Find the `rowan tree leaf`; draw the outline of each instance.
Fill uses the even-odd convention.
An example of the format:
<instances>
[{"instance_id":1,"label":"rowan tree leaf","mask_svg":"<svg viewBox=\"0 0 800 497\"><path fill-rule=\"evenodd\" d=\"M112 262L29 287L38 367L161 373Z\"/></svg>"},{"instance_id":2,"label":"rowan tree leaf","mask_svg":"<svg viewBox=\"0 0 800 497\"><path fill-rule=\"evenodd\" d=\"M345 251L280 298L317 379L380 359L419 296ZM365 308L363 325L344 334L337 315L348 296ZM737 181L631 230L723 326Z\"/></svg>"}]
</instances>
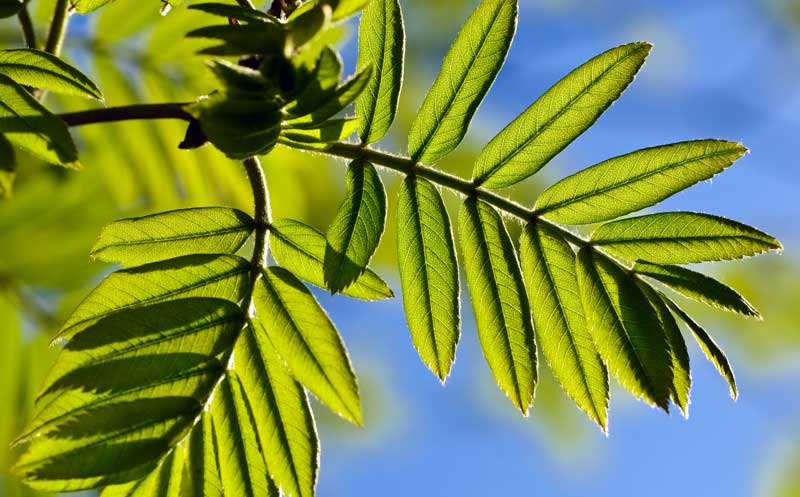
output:
<instances>
[{"instance_id":1,"label":"rowan tree leaf","mask_svg":"<svg viewBox=\"0 0 800 497\"><path fill-rule=\"evenodd\" d=\"M514 246L499 215L492 206L473 197L468 197L462 206L459 217L464 268L483 352L499 386L521 412L526 416L533 399L537 376L536 346L531 318L531 312Z\"/></svg>"},{"instance_id":2,"label":"rowan tree leaf","mask_svg":"<svg viewBox=\"0 0 800 497\"><path fill-rule=\"evenodd\" d=\"M223 3L208 2L189 5L187 8L191 10L197 10L220 17L233 18L241 22L249 22L278 24L279 20L273 16L267 13L253 8Z\"/></svg>"},{"instance_id":3,"label":"rowan tree leaf","mask_svg":"<svg viewBox=\"0 0 800 497\"><path fill-rule=\"evenodd\" d=\"M782 246L778 240L752 227L720 217L706 214L686 212L669 212L641 216L610 222L598 228L592 236L592 243L628 261L644 260L656 264L679 264L742 258L773 250L782 250Z\"/></svg>"},{"instance_id":4,"label":"rowan tree leaf","mask_svg":"<svg viewBox=\"0 0 800 497\"><path fill-rule=\"evenodd\" d=\"M688 418L689 411L691 383L690 362L689 356L685 342L675 319L663 301L659 291L652 289L646 282L641 280L637 282L640 288L653 308L660 323L669 348L673 375L673 382L671 388L671 398L673 402L681 411L684 417Z\"/></svg>"},{"instance_id":5,"label":"rowan tree leaf","mask_svg":"<svg viewBox=\"0 0 800 497\"><path fill-rule=\"evenodd\" d=\"M609 396L609 383L608 372L597 351L586 323L575 267L575 253L568 243L544 223L540 222L525 226L520 241L520 259L533 317L534 326L541 349L556 378L567 393L589 417L607 433L607 415Z\"/></svg>"},{"instance_id":6,"label":"rowan tree leaf","mask_svg":"<svg viewBox=\"0 0 800 497\"><path fill-rule=\"evenodd\" d=\"M359 27L358 67L363 68L371 65L374 69L372 77L356 102L356 109L360 124L359 135L363 143L375 143L385 136L395 118L402 84L405 46L405 34L402 11L398 0L374 0L369 2L363 12Z\"/></svg>"},{"instance_id":7,"label":"rowan tree leaf","mask_svg":"<svg viewBox=\"0 0 800 497\"><path fill-rule=\"evenodd\" d=\"M636 42L611 49L593 58L573 71L553 86L489 142L479 155L474 168L473 181L487 188L498 188L512 185L534 174L592 125L612 103L616 101L633 80L653 46L645 42Z\"/></svg>"},{"instance_id":8,"label":"rowan tree leaf","mask_svg":"<svg viewBox=\"0 0 800 497\"><path fill-rule=\"evenodd\" d=\"M186 481L187 485L191 490L190 495L201 495L205 497L224 497L217 455L219 450L216 438L212 416L210 411L204 411L196 423L189 440Z\"/></svg>"},{"instance_id":9,"label":"rowan tree leaf","mask_svg":"<svg viewBox=\"0 0 800 497\"><path fill-rule=\"evenodd\" d=\"M403 305L413 344L424 362L443 383L449 373L455 358L455 351L460 335L460 288L457 262L452 227L440 193L434 185L423 178L408 176L403 182L398 195L398 211L397 245L399 269L403 293Z\"/></svg>"},{"instance_id":10,"label":"rowan tree leaf","mask_svg":"<svg viewBox=\"0 0 800 497\"><path fill-rule=\"evenodd\" d=\"M183 474L183 465L186 457L185 450L180 447L176 447L164 460L161 464L148 475L142 479L124 484L106 487L100 493L100 497L180 497Z\"/></svg>"},{"instance_id":11,"label":"rowan tree leaf","mask_svg":"<svg viewBox=\"0 0 800 497\"><path fill-rule=\"evenodd\" d=\"M74 11L80 14L87 14L102 7L111 2L111 0L74 0L71 4Z\"/></svg>"},{"instance_id":12,"label":"rowan tree leaf","mask_svg":"<svg viewBox=\"0 0 800 497\"><path fill-rule=\"evenodd\" d=\"M315 124L313 128L285 128L282 132L280 136L294 142L305 143L327 143L339 141L346 139L355 132L358 127L358 123L357 119L347 118L345 119L331 119L318 124Z\"/></svg>"},{"instance_id":13,"label":"rowan tree leaf","mask_svg":"<svg viewBox=\"0 0 800 497\"><path fill-rule=\"evenodd\" d=\"M233 254L243 245L254 229L254 221L249 215L236 209L221 207L182 209L145 216L118 220L104 228L92 249L91 256L101 261L118 263L124 266L134 266L191 254Z\"/></svg>"},{"instance_id":14,"label":"rowan tree leaf","mask_svg":"<svg viewBox=\"0 0 800 497\"><path fill-rule=\"evenodd\" d=\"M214 424L218 447L217 455L222 484L225 494L247 497L279 497L279 492L270 478L264 456L253 421L253 411L235 371L228 371L212 399L211 409L213 413Z\"/></svg>"},{"instance_id":15,"label":"rowan tree leaf","mask_svg":"<svg viewBox=\"0 0 800 497\"><path fill-rule=\"evenodd\" d=\"M103 100L102 93L90 79L77 69L60 58L43 51L32 49L10 49L8 50L0 50L0 73L10 78L21 85L45 89L58 93L96 99Z\"/></svg>"},{"instance_id":16,"label":"rowan tree leaf","mask_svg":"<svg viewBox=\"0 0 800 497\"><path fill-rule=\"evenodd\" d=\"M321 288L329 289L325 283L324 270L324 259L327 242L325 235L314 228L297 221L289 219L277 219L270 226L271 237L270 246L272 255L278 264L286 269L296 276L308 282ZM386 283L370 269L366 269L351 285L341 291L344 295L368 301L385 299L393 297L393 293Z\"/></svg>"},{"instance_id":17,"label":"rowan tree leaf","mask_svg":"<svg viewBox=\"0 0 800 497\"><path fill-rule=\"evenodd\" d=\"M609 220L653 205L680 191L709 178L726 169L747 152L747 148L737 143L715 140L700 140L683 142L643 149L607 160L565 178L545 190L537 200L535 208L540 214L555 221L570 224L585 224Z\"/></svg>"},{"instance_id":18,"label":"rowan tree leaf","mask_svg":"<svg viewBox=\"0 0 800 497\"><path fill-rule=\"evenodd\" d=\"M327 245L324 258L324 273L326 285L332 292L339 292L351 285L365 270L378 246L385 227L386 213L386 194L381 180L373 165L361 160L356 160L349 164L346 172L347 196L340 206L326 233Z\"/></svg>"},{"instance_id":19,"label":"rowan tree leaf","mask_svg":"<svg viewBox=\"0 0 800 497\"><path fill-rule=\"evenodd\" d=\"M313 497L318 471L319 444L312 414L305 390L293 378L265 334L253 332L252 328L247 328L236 346L234 353L239 379L252 408L253 422L271 476L284 495L291 497Z\"/></svg>"},{"instance_id":20,"label":"rowan tree leaf","mask_svg":"<svg viewBox=\"0 0 800 497\"><path fill-rule=\"evenodd\" d=\"M10 142L49 163L75 169L79 168L77 149L64 122L49 111L21 86L4 74L0 74L0 133Z\"/></svg>"},{"instance_id":21,"label":"rowan tree leaf","mask_svg":"<svg viewBox=\"0 0 800 497\"><path fill-rule=\"evenodd\" d=\"M434 163L456 148L465 136L471 120L479 105L491 86L505 59L515 32L518 6L516 0L483 0L475 9L459 32L452 46L444 58L440 72L425 98L409 132L408 143L409 156L417 162Z\"/></svg>"},{"instance_id":22,"label":"rowan tree leaf","mask_svg":"<svg viewBox=\"0 0 800 497\"><path fill-rule=\"evenodd\" d=\"M263 333L271 342L296 379L308 389L334 412L357 425L361 425L361 409L356 379L344 345L334 325L311 293L293 274L280 267L267 267L256 285L253 298L258 317L252 321L255 334Z\"/></svg>"},{"instance_id":23,"label":"rowan tree leaf","mask_svg":"<svg viewBox=\"0 0 800 497\"><path fill-rule=\"evenodd\" d=\"M669 348L658 318L635 281L621 268L595 252L589 247L584 247L578 253L576 263L578 280L586 322L600 356L623 386L635 396L663 409L668 410L673 377Z\"/></svg>"},{"instance_id":24,"label":"rowan tree leaf","mask_svg":"<svg viewBox=\"0 0 800 497\"><path fill-rule=\"evenodd\" d=\"M327 45L320 53L308 84L302 89L292 102L286 105L285 111L288 118L296 118L310 114L331 98L336 90L341 77L342 69L342 62L338 53Z\"/></svg>"},{"instance_id":25,"label":"rowan tree leaf","mask_svg":"<svg viewBox=\"0 0 800 497\"><path fill-rule=\"evenodd\" d=\"M662 295L663 300L667 305L686 325L693 334L701 349L709 360L729 384L731 397L735 400L738 396L738 390L733 371L725 354L708 333L693 319L671 300Z\"/></svg>"},{"instance_id":26,"label":"rowan tree leaf","mask_svg":"<svg viewBox=\"0 0 800 497\"><path fill-rule=\"evenodd\" d=\"M237 303L244 297L249 280L250 264L246 259L232 255L188 255L111 273L90 293L72 313L53 340L55 342L67 339L102 318L127 309L167 300L190 297L217 297Z\"/></svg>"},{"instance_id":27,"label":"rowan tree leaf","mask_svg":"<svg viewBox=\"0 0 800 497\"><path fill-rule=\"evenodd\" d=\"M110 315L75 335L65 346L45 382L37 403L38 411L22 439L27 449L15 467L15 472L34 488L51 491L71 491L127 482L150 472L189 431L224 370L217 356L232 347L245 318L238 305L221 299L190 298L158 303Z\"/></svg>"},{"instance_id":28,"label":"rowan tree leaf","mask_svg":"<svg viewBox=\"0 0 800 497\"><path fill-rule=\"evenodd\" d=\"M746 299L733 289L722 283L701 273L680 266L668 265L657 265L642 261L638 261L633 268L636 273L656 280L685 297L701 302L717 308L739 313L743 315L761 319L760 314Z\"/></svg>"},{"instance_id":29,"label":"rowan tree leaf","mask_svg":"<svg viewBox=\"0 0 800 497\"><path fill-rule=\"evenodd\" d=\"M247 24L231 24L206 26L192 30L184 35L188 38L198 38L220 41L220 44L205 48L199 51L200 55L237 56L268 53L283 53L287 36L286 32L279 24L263 23L249 23Z\"/></svg>"}]
</instances>

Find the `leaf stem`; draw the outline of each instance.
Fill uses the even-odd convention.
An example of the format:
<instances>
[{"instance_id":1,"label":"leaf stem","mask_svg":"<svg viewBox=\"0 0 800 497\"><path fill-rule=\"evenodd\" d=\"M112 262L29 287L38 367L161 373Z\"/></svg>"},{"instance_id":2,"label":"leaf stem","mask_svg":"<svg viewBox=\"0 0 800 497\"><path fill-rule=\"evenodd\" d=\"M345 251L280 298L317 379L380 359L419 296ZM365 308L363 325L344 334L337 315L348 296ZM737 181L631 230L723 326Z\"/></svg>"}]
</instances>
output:
<instances>
[{"instance_id":1,"label":"leaf stem","mask_svg":"<svg viewBox=\"0 0 800 497\"><path fill-rule=\"evenodd\" d=\"M59 57L61 50L67 27L69 15L70 0L57 0L54 10L54 13L44 50Z\"/></svg>"},{"instance_id":2,"label":"leaf stem","mask_svg":"<svg viewBox=\"0 0 800 497\"><path fill-rule=\"evenodd\" d=\"M142 119L179 119L190 121L194 118L183 108L191 103L165 103L163 104L142 104L95 109L71 113L62 114L58 115L69 126L78 126L98 123Z\"/></svg>"},{"instance_id":3,"label":"leaf stem","mask_svg":"<svg viewBox=\"0 0 800 497\"><path fill-rule=\"evenodd\" d=\"M590 245L588 241L561 225L540 217L535 211L496 193L478 186L473 182L428 166L419 164L409 157L395 155L359 145L341 142L337 142L319 151L332 156L350 159L362 159L372 164L396 171L406 175L413 174L425 178L438 185L465 196L474 196L492 205L499 210L526 223L535 221L546 223L560 232L564 238L576 245L581 246Z\"/></svg>"},{"instance_id":4,"label":"leaf stem","mask_svg":"<svg viewBox=\"0 0 800 497\"><path fill-rule=\"evenodd\" d=\"M18 13L18 19L21 27L24 40L27 47L33 49L37 48L36 36L34 26L27 7L27 1Z\"/></svg>"}]
</instances>

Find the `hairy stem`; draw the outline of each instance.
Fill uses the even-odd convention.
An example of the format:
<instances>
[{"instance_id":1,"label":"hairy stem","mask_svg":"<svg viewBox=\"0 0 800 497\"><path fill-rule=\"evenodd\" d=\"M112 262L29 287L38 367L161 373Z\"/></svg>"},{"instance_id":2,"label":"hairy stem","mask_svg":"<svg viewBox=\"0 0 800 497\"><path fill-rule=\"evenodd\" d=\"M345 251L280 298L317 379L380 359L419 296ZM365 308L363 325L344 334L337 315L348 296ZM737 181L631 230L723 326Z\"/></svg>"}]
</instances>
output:
<instances>
[{"instance_id":1,"label":"hairy stem","mask_svg":"<svg viewBox=\"0 0 800 497\"><path fill-rule=\"evenodd\" d=\"M144 119L179 119L190 121L194 118L183 108L190 103L166 103L164 104L143 104L95 109L72 113L60 114L59 116L69 126L78 126L97 123Z\"/></svg>"},{"instance_id":2,"label":"hairy stem","mask_svg":"<svg viewBox=\"0 0 800 497\"><path fill-rule=\"evenodd\" d=\"M55 5L53 17L44 50L59 57L61 50L66 31L68 21L70 4L69 0L57 0Z\"/></svg>"},{"instance_id":3,"label":"hairy stem","mask_svg":"<svg viewBox=\"0 0 800 497\"><path fill-rule=\"evenodd\" d=\"M254 219L256 223L255 232L255 244L251 261L253 274L252 281L255 282L262 268L266 263L268 244L268 230L271 219L271 214L266 181L260 162L256 157L250 157L242 161L249 180L254 200Z\"/></svg>"},{"instance_id":4,"label":"hairy stem","mask_svg":"<svg viewBox=\"0 0 800 497\"><path fill-rule=\"evenodd\" d=\"M18 14L18 19L21 27L24 40L27 47L33 49L37 48L36 36L32 20L27 7L27 2L22 7Z\"/></svg>"},{"instance_id":5,"label":"hairy stem","mask_svg":"<svg viewBox=\"0 0 800 497\"><path fill-rule=\"evenodd\" d=\"M492 205L499 210L526 223L534 221L546 223L559 231L565 239L579 246L584 246L590 243L561 225L539 217L535 211L489 190L479 187L474 183L457 176L426 166L417 163L409 157L400 156L353 144L337 142L320 151L332 156L350 159L362 159L374 165L379 166L408 175L413 174L425 178L438 185L466 196L474 196Z\"/></svg>"}]
</instances>

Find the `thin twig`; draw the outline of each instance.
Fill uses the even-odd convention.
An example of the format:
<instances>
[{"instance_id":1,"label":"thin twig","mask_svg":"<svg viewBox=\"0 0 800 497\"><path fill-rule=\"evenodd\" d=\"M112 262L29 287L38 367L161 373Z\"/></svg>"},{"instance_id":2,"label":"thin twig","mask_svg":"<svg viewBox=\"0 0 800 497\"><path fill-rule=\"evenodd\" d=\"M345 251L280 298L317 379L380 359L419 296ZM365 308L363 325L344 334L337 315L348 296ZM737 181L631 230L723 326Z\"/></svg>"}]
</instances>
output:
<instances>
[{"instance_id":1,"label":"thin twig","mask_svg":"<svg viewBox=\"0 0 800 497\"><path fill-rule=\"evenodd\" d=\"M71 113L60 114L59 116L69 126L78 126L98 123L145 119L178 119L190 121L194 118L183 108L190 103L166 103L164 104L141 104L125 106L95 109Z\"/></svg>"},{"instance_id":2,"label":"thin twig","mask_svg":"<svg viewBox=\"0 0 800 497\"><path fill-rule=\"evenodd\" d=\"M27 2L22 7L18 14L18 19L21 27L24 40L27 47L33 49L37 48L36 36L34 26L27 7Z\"/></svg>"}]
</instances>

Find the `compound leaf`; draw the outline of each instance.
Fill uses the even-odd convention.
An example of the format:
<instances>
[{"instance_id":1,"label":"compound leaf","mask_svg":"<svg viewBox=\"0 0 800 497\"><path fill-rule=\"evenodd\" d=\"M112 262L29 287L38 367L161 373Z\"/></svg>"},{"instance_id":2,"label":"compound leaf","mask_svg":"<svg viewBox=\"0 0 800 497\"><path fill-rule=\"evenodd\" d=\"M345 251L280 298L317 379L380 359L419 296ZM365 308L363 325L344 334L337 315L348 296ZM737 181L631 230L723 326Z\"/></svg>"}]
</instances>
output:
<instances>
[{"instance_id":1,"label":"compound leaf","mask_svg":"<svg viewBox=\"0 0 800 497\"><path fill-rule=\"evenodd\" d=\"M736 312L744 315L760 319L761 317L757 310L742 296L738 292L718 281L701 273L683 267L670 265L665 266L653 264L639 260L634 266L634 272L655 279L684 296L720 309Z\"/></svg>"},{"instance_id":2,"label":"compound leaf","mask_svg":"<svg viewBox=\"0 0 800 497\"><path fill-rule=\"evenodd\" d=\"M596 349L586 324L575 268L575 253L569 244L542 222L525 226L520 242L520 258L533 316L534 326L542 351L557 379L567 393L587 415L607 432L607 415L609 396L609 385L608 372Z\"/></svg>"},{"instance_id":3,"label":"compound leaf","mask_svg":"<svg viewBox=\"0 0 800 497\"><path fill-rule=\"evenodd\" d=\"M589 246L579 250L576 263L579 286L587 323L597 349L604 361L623 386L638 398L643 398L650 403L668 411L673 376L669 349L658 319L643 293L630 276L620 267L594 252Z\"/></svg>"},{"instance_id":4,"label":"compound leaf","mask_svg":"<svg viewBox=\"0 0 800 497\"><path fill-rule=\"evenodd\" d=\"M542 215L555 221L570 224L585 224L609 220L653 205L680 191L709 178L729 167L748 150L740 144L718 140L699 140L671 144L640 150L604 161L561 180L543 192L537 201L535 208Z\"/></svg>"},{"instance_id":5,"label":"compound leaf","mask_svg":"<svg viewBox=\"0 0 800 497\"><path fill-rule=\"evenodd\" d=\"M207 207L171 211L141 217L118 220L104 228L92 249L91 256L101 261L118 263L124 266L134 266L190 254L234 254L245 242L253 230L254 222L249 215L236 209L221 207Z\"/></svg>"},{"instance_id":6,"label":"compound leaf","mask_svg":"<svg viewBox=\"0 0 800 497\"><path fill-rule=\"evenodd\" d=\"M7 76L19 84L48 90L59 93L103 100L102 93L92 81L77 69L58 57L43 51L32 49L13 49L0 51L0 74Z\"/></svg>"},{"instance_id":7,"label":"compound leaf","mask_svg":"<svg viewBox=\"0 0 800 497\"><path fill-rule=\"evenodd\" d=\"M670 212L646 215L615 221L602 226L592 235L592 242L617 256L630 261L643 260L657 264L679 264L742 258L773 250L783 250L780 242L767 234L746 225L720 217L706 214L686 212Z\"/></svg>"},{"instance_id":8,"label":"compound leaf","mask_svg":"<svg viewBox=\"0 0 800 497\"><path fill-rule=\"evenodd\" d=\"M537 377L536 347L530 309L519 264L513 244L499 214L488 204L470 196L463 204L460 214L460 229L465 271L480 340L484 354L499 386L521 412L526 416L533 398Z\"/></svg>"},{"instance_id":9,"label":"compound leaf","mask_svg":"<svg viewBox=\"0 0 800 497\"><path fill-rule=\"evenodd\" d=\"M652 47L648 42L637 42L613 48L593 58L573 71L553 86L488 143L477 159L473 176L475 182L487 188L496 188L510 186L534 174L596 122L602 114L628 87L643 64Z\"/></svg>"},{"instance_id":10,"label":"compound leaf","mask_svg":"<svg viewBox=\"0 0 800 497\"><path fill-rule=\"evenodd\" d=\"M296 379L307 388L333 411L354 424L361 425L361 409L356 379L345 348L337 330L311 293L293 274L280 267L267 267L255 288L253 299L259 318L253 320L255 333L263 333L271 342Z\"/></svg>"},{"instance_id":11,"label":"compound leaf","mask_svg":"<svg viewBox=\"0 0 800 497\"><path fill-rule=\"evenodd\" d=\"M422 178L410 176L404 180L399 193L397 217L398 221L397 242L399 269L403 293L403 304L413 343L424 363L443 381L448 375L454 361L456 348L460 335L460 291L458 267L451 223L440 193L433 184Z\"/></svg>"},{"instance_id":12,"label":"compound leaf","mask_svg":"<svg viewBox=\"0 0 800 497\"><path fill-rule=\"evenodd\" d=\"M340 206L326 234L327 244L324 260L324 269L326 285L333 292L339 292L351 285L365 270L377 248L384 230L386 217L386 194L378 173L372 165L362 160L356 160L349 164L346 172L347 196Z\"/></svg>"},{"instance_id":13,"label":"compound leaf","mask_svg":"<svg viewBox=\"0 0 800 497\"><path fill-rule=\"evenodd\" d=\"M398 0L374 0L368 3L362 14L359 29L358 67L363 68L372 64L375 70L372 77L356 102L356 108L360 123L359 136L364 144L377 142L386 134L395 118L402 84L405 43L405 33L401 7Z\"/></svg>"},{"instance_id":14,"label":"compound leaf","mask_svg":"<svg viewBox=\"0 0 800 497\"><path fill-rule=\"evenodd\" d=\"M217 457L218 449L211 412L205 411L201 415L190 435L187 465L188 478L186 480L187 487L191 488L190 495L201 495L205 497L223 497L223 491Z\"/></svg>"},{"instance_id":15,"label":"compound leaf","mask_svg":"<svg viewBox=\"0 0 800 497\"><path fill-rule=\"evenodd\" d=\"M492 84L506 57L516 26L518 5L516 0L483 0L475 9L462 28L443 61L440 73L430 89L411 127L408 139L410 156L417 162L434 163L456 148L465 135L474 114Z\"/></svg>"},{"instance_id":16,"label":"compound leaf","mask_svg":"<svg viewBox=\"0 0 800 497\"><path fill-rule=\"evenodd\" d=\"M324 270L324 259L327 243L325 235L313 228L298 221L287 219L279 219L272 222L270 229L272 234L270 244L271 253L280 266L285 268L298 277L321 288L329 289L325 283ZM340 292L345 295L364 300L379 300L393 297L393 293L386 283L370 269L366 269L351 285Z\"/></svg>"}]
</instances>

